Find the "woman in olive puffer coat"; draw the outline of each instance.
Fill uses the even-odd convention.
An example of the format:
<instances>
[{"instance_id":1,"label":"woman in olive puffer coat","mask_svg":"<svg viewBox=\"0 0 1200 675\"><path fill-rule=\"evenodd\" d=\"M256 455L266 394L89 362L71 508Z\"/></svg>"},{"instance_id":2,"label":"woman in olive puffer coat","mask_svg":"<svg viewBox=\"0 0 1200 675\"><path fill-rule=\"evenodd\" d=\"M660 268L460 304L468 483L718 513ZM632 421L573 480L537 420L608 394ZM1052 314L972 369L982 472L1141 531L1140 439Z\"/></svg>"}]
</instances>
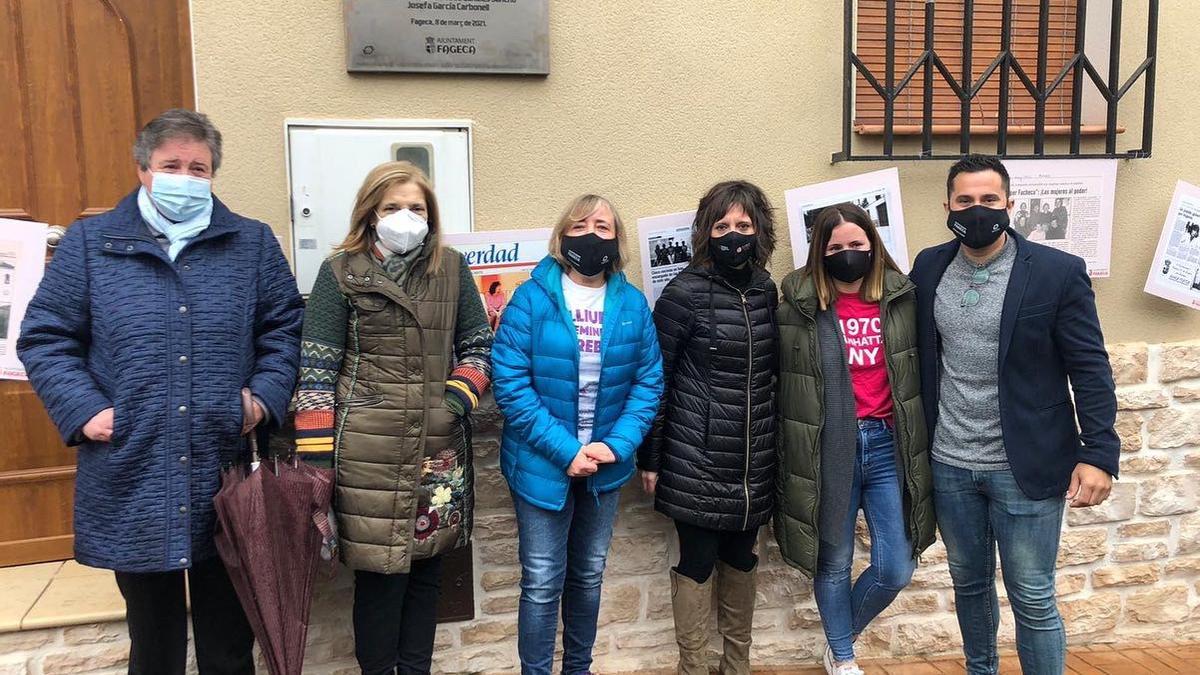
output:
<instances>
[{"instance_id":1,"label":"woman in olive puffer coat","mask_svg":"<svg viewBox=\"0 0 1200 675\"><path fill-rule=\"evenodd\" d=\"M910 580L917 555L934 541L934 520L927 431L920 396L914 285L900 272L888 254L870 216L856 205L845 203L822 210L813 224L808 264L784 278L778 318L780 330L780 368L779 499L774 528L783 559L814 578L814 593L828 642L824 666L831 675L862 675L854 660L853 640ZM861 507L871 532L871 564L851 586L855 522Z\"/></svg>"},{"instance_id":2,"label":"woman in olive puffer coat","mask_svg":"<svg viewBox=\"0 0 1200 675\"><path fill-rule=\"evenodd\" d=\"M719 603L718 628L725 639L721 673L749 673L750 632L755 599L754 572L757 561L754 549L759 527L769 522L775 503L775 388L777 355L776 288L765 268L776 242L771 207L760 188L737 180L716 185L701 199L693 225L693 260L668 285L655 305L654 316L663 355L665 395L658 417L639 457L645 490L655 494L656 509L674 519L682 552L678 566L671 570L673 603L681 673L707 673L706 653L714 568Z\"/></svg>"}]
</instances>

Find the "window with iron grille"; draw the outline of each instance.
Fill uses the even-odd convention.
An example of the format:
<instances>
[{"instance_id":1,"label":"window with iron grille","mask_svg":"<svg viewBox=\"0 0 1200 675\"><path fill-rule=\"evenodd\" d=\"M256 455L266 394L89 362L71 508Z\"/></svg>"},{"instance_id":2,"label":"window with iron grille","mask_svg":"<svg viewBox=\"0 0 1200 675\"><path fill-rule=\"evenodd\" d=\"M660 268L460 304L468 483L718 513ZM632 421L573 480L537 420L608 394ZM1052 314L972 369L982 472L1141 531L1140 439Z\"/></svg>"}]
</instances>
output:
<instances>
[{"instance_id":1,"label":"window with iron grille","mask_svg":"<svg viewBox=\"0 0 1200 675\"><path fill-rule=\"evenodd\" d=\"M968 152L993 152L1008 157L1148 157L1151 150L1158 1L1142 0L1146 18L1145 33L1125 37L1125 42L1145 51L1145 59L1122 79L1121 68L1123 2L1114 0L1070 0L845 0L843 146L833 161L852 160L952 158ZM1141 110L1140 129L1140 146L1120 150L1117 136L1127 131L1118 114L1122 100ZM1127 102L1136 84L1141 107ZM957 154L946 145L957 137Z\"/></svg>"}]
</instances>

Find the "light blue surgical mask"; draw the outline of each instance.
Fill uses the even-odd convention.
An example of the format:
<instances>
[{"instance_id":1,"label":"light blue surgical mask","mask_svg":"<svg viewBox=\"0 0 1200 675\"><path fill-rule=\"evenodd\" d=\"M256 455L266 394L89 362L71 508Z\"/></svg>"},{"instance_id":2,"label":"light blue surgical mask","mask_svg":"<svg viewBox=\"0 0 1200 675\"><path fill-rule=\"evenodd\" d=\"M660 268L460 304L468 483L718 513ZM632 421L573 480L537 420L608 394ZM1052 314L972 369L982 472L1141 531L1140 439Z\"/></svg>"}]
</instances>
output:
<instances>
[{"instance_id":1,"label":"light blue surgical mask","mask_svg":"<svg viewBox=\"0 0 1200 675\"><path fill-rule=\"evenodd\" d=\"M139 210L144 220L153 230L166 236L170 243L167 252L172 262L189 242L209 226L212 214L212 201L207 202L207 207L191 218L177 222L167 218L153 202L151 196L144 186L139 189L137 198Z\"/></svg>"},{"instance_id":2,"label":"light blue surgical mask","mask_svg":"<svg viewBox=\"0 0 1200 675\"><path fill-rule=\"evenodd\" d=\"M212 204L211 181L185 174L153 172L150 195L157 209L170 220L178 222L189 220L210 209Z\"/></svg>"}]
</instances>

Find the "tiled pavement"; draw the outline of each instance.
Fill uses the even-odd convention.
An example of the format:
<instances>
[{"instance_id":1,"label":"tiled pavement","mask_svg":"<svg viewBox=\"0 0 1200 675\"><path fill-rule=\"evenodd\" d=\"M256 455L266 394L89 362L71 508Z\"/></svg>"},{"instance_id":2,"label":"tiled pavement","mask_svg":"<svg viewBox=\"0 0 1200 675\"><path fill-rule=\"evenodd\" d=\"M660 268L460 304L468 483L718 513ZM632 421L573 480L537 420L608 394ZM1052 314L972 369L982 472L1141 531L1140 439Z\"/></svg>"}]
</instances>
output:
<instances>
[{"instance_id":1,"label":"tiled pavement","mask_svg":"<svg viewBox=\"0 0 1200 675\"><path fill-rule=\"evenodd\" d=\"M0 569L0 633L11 631L119 620L124 616L124 605L110 572L83 567L73 562L66 562ZM1065 675L1141 675L1178 673L1192 675L1200 675L1200 643L1160 642L1128 642L1118 645L1099 644L1071 647ZM966 675L960 659L951 655L927 659L883 660L867 660L862 663L866 675ZM775 675L823 675L823 669L817 664L796 667L755 668L756 673ZM1001 674L1019 675L1021 671L1016 655L1010 654L1002 658ZM673 669L640 675L668 675Z\"/></svg>"},{"instance_id":2,"label":"tiled pavement","mask_svg":"<svg viewBox=\"0 0 1200 675\"><path fill-rule=\"evenodd\" d=\"M0 568L0 633L21 630L26 630L119 620L124 618L125 606L117 588L112 572L86 567L72 561Z\"/></svg>"}]
</instances>

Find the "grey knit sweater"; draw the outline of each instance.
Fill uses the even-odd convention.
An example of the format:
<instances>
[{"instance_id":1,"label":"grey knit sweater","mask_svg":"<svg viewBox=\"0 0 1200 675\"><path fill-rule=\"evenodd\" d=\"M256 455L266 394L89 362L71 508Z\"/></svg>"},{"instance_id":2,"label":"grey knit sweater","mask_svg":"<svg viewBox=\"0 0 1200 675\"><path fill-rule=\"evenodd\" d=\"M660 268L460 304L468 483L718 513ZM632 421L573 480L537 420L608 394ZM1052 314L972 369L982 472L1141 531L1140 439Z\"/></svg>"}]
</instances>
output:
<instances>
[{"instance_id":1,"label":"grey knit sweater","mask_svg":"<svg viewBox=\"0 0 1200 675\"><path fill-rule=\"evenodd\" d=\"M934 311L941 347L938 418L932 446L932 459L956 467L973 470L1002 470L1008 467L999 414L998 365L1001 314L1016 252L1015 242L1010 237L1003 249L993 258L979 266L959 252L946 270L937 288ZM975 305L964 305L964 294L971 289L980 295ZM980 284L975 281L977 275L988 279Z\"/></svg>"}]
</instances>

